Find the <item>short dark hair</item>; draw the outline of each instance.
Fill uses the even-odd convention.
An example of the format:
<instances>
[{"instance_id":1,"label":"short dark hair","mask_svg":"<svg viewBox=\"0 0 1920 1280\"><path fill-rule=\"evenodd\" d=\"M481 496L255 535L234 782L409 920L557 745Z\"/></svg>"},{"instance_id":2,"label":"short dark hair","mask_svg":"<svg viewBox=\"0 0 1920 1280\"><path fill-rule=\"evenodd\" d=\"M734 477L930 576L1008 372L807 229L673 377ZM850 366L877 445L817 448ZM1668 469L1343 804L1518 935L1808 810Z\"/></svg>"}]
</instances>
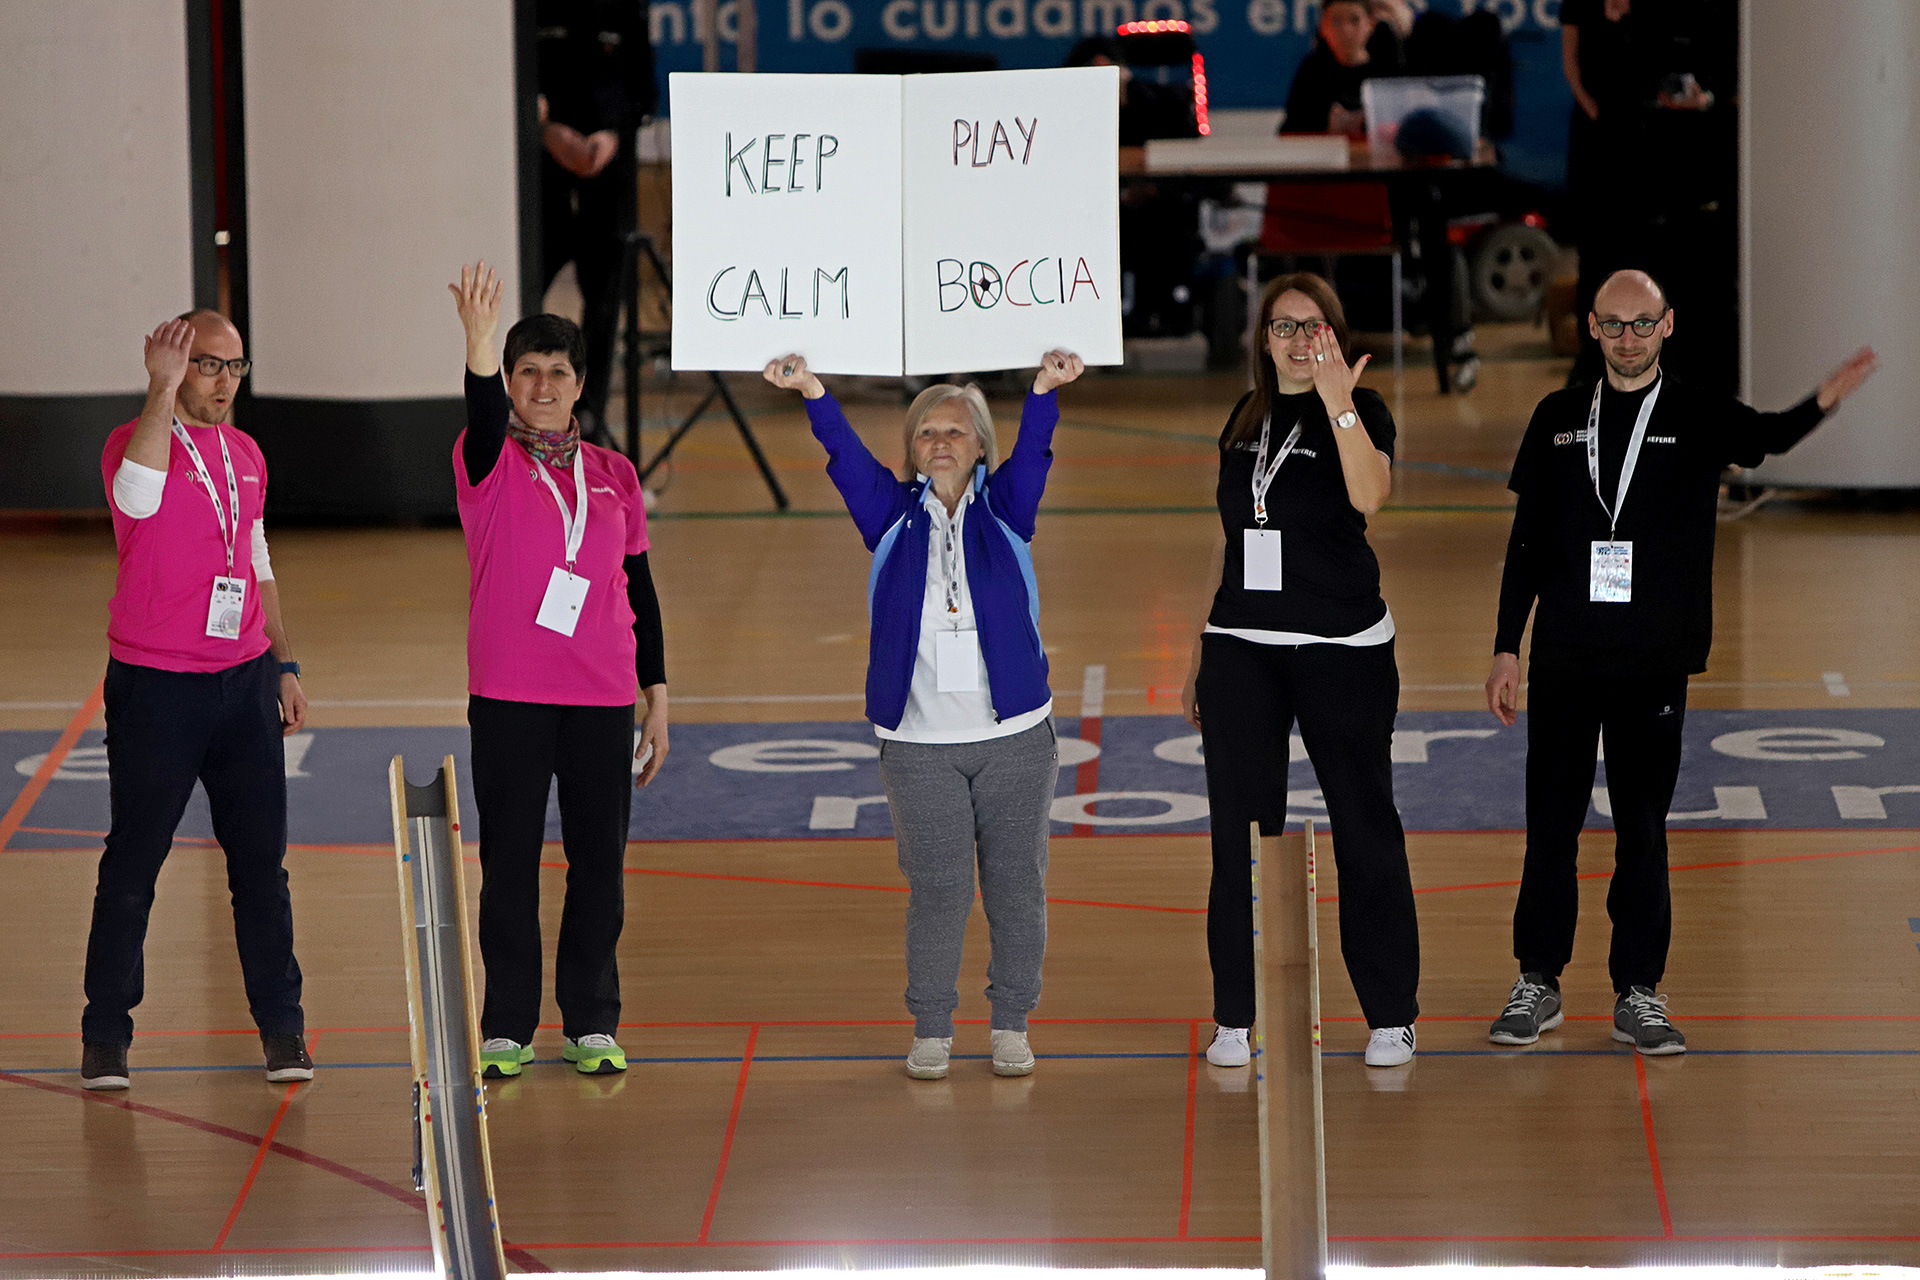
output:
<instances>
[{"instance_id":1,"label":"short dark hair","mask_svg":"<svg viewBox=\"0 0 1920 1280\"><path fill-rule=\"evenodd\" d=\"M509 376L520 358L528 353L541 354L564 353L577 376L585 371L586 347L581 327L569 319L549 312L523 318L510 328L505 339L503 362Z\"/></svg>"}]
</instances>

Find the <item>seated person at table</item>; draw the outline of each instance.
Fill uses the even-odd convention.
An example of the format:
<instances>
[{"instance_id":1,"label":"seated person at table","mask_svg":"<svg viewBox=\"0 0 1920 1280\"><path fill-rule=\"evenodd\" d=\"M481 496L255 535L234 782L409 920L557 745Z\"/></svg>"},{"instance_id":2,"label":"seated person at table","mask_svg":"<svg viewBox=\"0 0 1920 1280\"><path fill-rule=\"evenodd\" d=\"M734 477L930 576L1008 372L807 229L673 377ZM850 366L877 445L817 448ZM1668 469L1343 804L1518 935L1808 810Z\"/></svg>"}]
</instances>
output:
<instances>
[{"instance_id":1,"label":"seated person at table","mask_svg":"<svg viewBox=\"0 0 1920 1280\"><path fill-rule=\"evenodd\" d=\"M1327 0L1322 12L1316 44L1297 70L1288 95L1281 133L1343 133L1356 138L1364 133L1360 84L1373 75L1394 75L1397 68L1374 56L1369 47L1378 22L1368 0Z\"/></svg>"}]
</instances>

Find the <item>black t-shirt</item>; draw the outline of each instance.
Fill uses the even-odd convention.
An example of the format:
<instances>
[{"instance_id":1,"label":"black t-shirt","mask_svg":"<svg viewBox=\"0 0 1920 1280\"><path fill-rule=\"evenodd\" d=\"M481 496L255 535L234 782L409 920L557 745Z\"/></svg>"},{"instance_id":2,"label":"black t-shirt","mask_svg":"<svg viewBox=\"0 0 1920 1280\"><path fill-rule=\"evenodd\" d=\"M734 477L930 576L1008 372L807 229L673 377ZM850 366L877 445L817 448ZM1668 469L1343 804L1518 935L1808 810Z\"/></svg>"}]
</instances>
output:
<instances>
[{"instance_id":1,"label":"black t-shirt","mask_svg":"<svg viewBox=\"0 0 1920 1280\"><path fill-rule=\"evenodd\" d=\"M1328 131L1332 106L1336 103L1351 111L1362 110L1361 84L1373 75L1392 75L1392 68L1383 68L1370 61L1356 66L1343 65L1321 41L1316 44L1297 69L1286 100L1286 114L1279 131L1283 133L1320 133Z\"/></svg>"},{"instance_id":2,"label":"black t-shirt","mask_svg":"<svg viewBox=\"0 0 1920 1280\"><path fill-rule=\"evenodd\" d=\"M1221 628L1293 632L1329 638L1351 636L1379 622L1387 610L1380 593L1379 564L1366 538L1366 517L1351 505L1333 427L1317 392L1274 397L1270 417L1269 466L1297 421L1304 425L1299 443L1279 469L1266 495L1267 528L1282 534L1282 591L1249 591L1244 588L1243 531L1255 527L1252 485L1259 432L1229 447L1232 415L1222 435L1217 500L1226 542L1223 576L1207 622ZM1360 387L1352 393L1357 413L1375 448L1392 458L1396 431L1390 411L1378 393Z\"/></svg>"},{"instance_id":3,"label":"black t-shirt","mask_svg":"<svg viewBox=\"0 0 1920 1280\"><path fill-rule=\"evenodd\" d=\"M1767 454L1783 452L1813 430L1824 416L1811 397L1783 413L1761 413L1730 398L1697 389L1664 374L1626 499L1612 523L1596 494L1588 463L1586 433L1593 392L1591 385L1556 391L1540 402L1523 438L1509 484L1518 497L1502 583L1495 651L1517 653L1528 615L1536 604L1532 658L1536 666L1613 671L1697 672L1705 668L1712 633L1712 570L1720 473L1727 465L1756 466ZM1629 439L1647 390L1624 394L1609 387L1602 393L1599 452L1602 491L1612 507ZM1606 540L1632 541L1631 599L1620 603L1590 601L1591 543Z\"/></svg>"}]
</instances>

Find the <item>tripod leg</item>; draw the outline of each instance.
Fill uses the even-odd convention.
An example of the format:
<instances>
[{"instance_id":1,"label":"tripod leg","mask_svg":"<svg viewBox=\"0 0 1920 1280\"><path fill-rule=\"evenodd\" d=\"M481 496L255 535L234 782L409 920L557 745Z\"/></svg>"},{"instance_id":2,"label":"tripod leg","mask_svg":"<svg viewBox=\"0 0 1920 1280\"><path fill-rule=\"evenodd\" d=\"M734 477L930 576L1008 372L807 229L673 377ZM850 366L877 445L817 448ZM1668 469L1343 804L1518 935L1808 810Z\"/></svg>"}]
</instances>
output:
<instances>
[{"instance_id":1,"label":"tripod leg","mask_svg":"<svg viewBox=\"0 0 1920 1280\"><path fill-rule=\"evenodd\" d=\"M639 477L643 485L650 476L671 454L680 442L697 423L720 392L711 389L690 414L678 425L653 459L639 470Z\"/></svg>"},{"instance_id":2,"label":"tripod leg","mask_svg":"<svg viewBox=\"0 0 1920 1280\"><path fill-rule=\"evenodd\" d=\"M721 376L717 372L711 375L720 397L724 400L745 444L771 493L777 510L784 511L790 508L790 500L774 473L741 409Z\"/></svg>"}]
</instances>

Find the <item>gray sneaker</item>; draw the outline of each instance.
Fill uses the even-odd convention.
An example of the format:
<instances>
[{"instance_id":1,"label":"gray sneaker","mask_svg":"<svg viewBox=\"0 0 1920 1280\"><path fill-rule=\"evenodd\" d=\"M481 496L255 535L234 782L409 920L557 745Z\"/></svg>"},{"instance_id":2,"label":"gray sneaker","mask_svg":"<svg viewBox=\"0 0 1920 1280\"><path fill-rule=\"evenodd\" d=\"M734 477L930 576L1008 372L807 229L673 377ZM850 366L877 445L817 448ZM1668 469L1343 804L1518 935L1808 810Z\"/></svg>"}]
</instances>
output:
<instances>
[{"instance_id":1,"label":"gray sneaker","mask_svg":"<svg viewBox=\"0 0 1920 1280\"><path fill-rule=\"evenodd\" d=\"M1510 1045L1527 1045L1537 1042L1542 1032L1559 1027L1564 1020L1560 993L1551 986L1543 974L1531 972L1522 974L1515 984L1503 1013L1491 1026L1488 1037L1492 1043Z\"/></svg>"},{"instance_id":2,"label":"gray sneaker","mask_svg":"<svg viewBox=\"0 0 1920 1280\"><path fill-rule=\"evenodd\" d=\"M1617 997L1612 1037L1615 1041L1633 1044L1639 1053L1652 1056L1679 1054L1686 1051L1685 1037L1671 1022L1666 1013L1667 997L1656 994L1651 987L1634 986L1626 993Z\"/></svg>"},{"instance_id":3,"label":"gray sneaker","mask_svg":"<svg viewBox=\"0 0 1920 1280\"><path fill-rule=\"evenodd\" d=\"M914 1079L929 1080L943 1079L948 1075L952 1036L930 1038L914 1037L906 1063L907 1074Z\"/></svg>"}]
</instances>

